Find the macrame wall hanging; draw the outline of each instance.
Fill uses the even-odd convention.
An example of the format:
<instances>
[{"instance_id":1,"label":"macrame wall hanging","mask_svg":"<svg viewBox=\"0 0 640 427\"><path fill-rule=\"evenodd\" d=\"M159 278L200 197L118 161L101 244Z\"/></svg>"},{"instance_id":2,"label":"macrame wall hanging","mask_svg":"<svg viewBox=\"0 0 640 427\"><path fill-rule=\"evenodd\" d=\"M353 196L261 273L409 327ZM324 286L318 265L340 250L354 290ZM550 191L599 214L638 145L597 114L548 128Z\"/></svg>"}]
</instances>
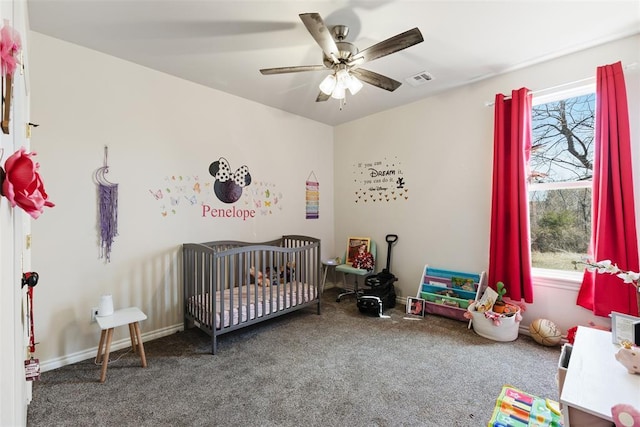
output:
<instances>
[{"instance_id":1,"label":"macrame wall hanging","mask_svg":"<svg viewBox=\"0 0 640 427\"><path fill-rule=\"evenodd\" d=\"M118 184L112 183L106 179L105 174L109 172L108 161L108 146L104 147L104 161L103 166L97 169L94 176L98 189L98 200L100 231L100 258L104 258L108 262L110 262L110 258L112 246L115 236L117 236L118 204Z\"/></svg>"},{"instance_id":2,"label":"macrame wall hanging","mask_svg":"<svg viewBox=\"0 0 640 427\"><path fill-rule=\"evenodd\" d=\"M306 219L319 219L319 183L317 182L317 178L314 172L312 171L306 181Z\"/></svg>"}]
</instances>

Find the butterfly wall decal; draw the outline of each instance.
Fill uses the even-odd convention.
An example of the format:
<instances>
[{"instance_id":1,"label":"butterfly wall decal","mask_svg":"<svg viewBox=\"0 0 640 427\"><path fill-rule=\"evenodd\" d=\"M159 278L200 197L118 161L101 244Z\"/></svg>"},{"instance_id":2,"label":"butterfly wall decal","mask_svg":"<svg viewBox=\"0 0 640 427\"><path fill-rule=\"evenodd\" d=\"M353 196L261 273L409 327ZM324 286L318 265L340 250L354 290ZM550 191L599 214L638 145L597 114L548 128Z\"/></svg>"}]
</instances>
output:
<instances>
[{"instance_id":1,"label":"butterfly wall decal","mask_svg":"<svg viewBox=\"0 0 640 427\"><path fill-rule=\"evenodd\" d=\"M149 190L149 192L153 195L156 200L159 200L163 198L163 194L161 189L159 189L156 191Z\"/></svg>"}]
</instances>

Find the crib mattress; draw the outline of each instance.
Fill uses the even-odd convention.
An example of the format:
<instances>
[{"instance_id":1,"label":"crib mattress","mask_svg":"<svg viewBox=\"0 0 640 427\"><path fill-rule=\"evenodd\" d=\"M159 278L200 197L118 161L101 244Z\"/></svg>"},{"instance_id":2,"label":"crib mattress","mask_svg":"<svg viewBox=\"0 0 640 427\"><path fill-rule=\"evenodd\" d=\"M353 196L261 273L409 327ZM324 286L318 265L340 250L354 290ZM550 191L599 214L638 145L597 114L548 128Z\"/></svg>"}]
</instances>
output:
<instances>
[{"instance_id":1,"label":"crib mattress","mask_svg":"<svg viewBox=\"0 0 640 427\"><path fill-rule=\"evenodd\" d=\"M215 329L224 328L241 323L301 304L317 299L317 291L315 286L302 283L287 283L268 287L251 287L233 288L233 292L227 288L222 294L220 291L216 292ZM203 325L211 328L211 300L208 292L190 297L187 303L187 308L190 314ZM222 305L225 311L221 314Z\"/></svg>"}]
</instances>

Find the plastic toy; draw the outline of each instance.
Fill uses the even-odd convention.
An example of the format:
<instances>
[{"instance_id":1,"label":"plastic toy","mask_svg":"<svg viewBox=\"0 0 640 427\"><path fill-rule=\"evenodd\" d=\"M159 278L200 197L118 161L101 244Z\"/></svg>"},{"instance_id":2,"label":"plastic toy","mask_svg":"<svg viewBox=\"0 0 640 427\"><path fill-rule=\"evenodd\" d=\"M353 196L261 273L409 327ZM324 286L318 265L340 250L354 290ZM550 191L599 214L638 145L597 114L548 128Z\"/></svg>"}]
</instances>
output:
<instances>
[{"instance_id":1,"label":"plastic toy","mask_svg":"<svg viewBox=\"0 0 640 427\"><path fill-rule=\"evenodd\" d=\"M496 401L496 405L492 417L488 423L488 427L560 427L564 424L557 408L557 403L548 399L544 399L518 390L509 386L504 386Z\"/></svg>"}]
</instances>

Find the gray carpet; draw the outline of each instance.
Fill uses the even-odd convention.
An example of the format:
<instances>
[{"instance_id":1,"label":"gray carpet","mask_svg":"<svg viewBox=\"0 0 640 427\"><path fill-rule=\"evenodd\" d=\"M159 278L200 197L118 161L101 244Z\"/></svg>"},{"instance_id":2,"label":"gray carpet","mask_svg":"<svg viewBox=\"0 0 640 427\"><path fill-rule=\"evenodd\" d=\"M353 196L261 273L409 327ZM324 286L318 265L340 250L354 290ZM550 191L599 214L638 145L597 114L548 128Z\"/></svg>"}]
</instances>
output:
<instances>
[{"instance_id":1,"label":"gray carpet","mask_svg":"<svg viewBox=\"0 0 640 427\"><path fill-rule=\"evenodd\" d=\"M437 316L429 316L419 320L406 320L403 305L387 311L390 318L367 317L358 312L353 298L335 303L336 289L329 289L324 296L321 316L310 308L223 336L219 339L217 356L210 355L210 339L205 333L192 329L145 343L148 367L142 370L138 356L124 350L112 354L112 359L122 356L109 366L105 384L98 383L100 367L89 360L43 373L40 381L34 383L33 400L28 409L28 426L436 426L440 427L486 426L502 386L508 384L532 394L557 400L556 370L560 349L541 346L525 335L510 343L495 342L476 335L465 323Z\"/></svg>"}]
</instances>

